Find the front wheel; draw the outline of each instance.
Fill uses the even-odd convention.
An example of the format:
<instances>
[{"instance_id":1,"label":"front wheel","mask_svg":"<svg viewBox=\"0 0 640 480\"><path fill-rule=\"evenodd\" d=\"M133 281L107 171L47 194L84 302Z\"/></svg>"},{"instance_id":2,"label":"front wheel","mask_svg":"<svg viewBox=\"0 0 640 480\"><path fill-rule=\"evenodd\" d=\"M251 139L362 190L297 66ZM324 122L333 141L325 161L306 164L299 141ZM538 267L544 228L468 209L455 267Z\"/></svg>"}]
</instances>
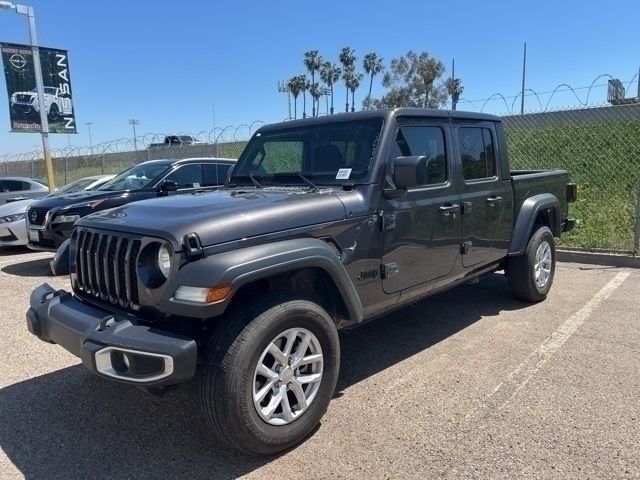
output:
<instances>
[{"instance_id":1,"label":"front wheel","mask_svg":"<svg viewBox=\"0 0 640 480\"><path fill-rule=\"evenodd\" d=\"M523 254L515 257L510 257L508 267L508 278L515 296L525 301L538 302L545 299L553 282L556 262L555 253L555 241L553 235L548 227L539 227L532 235Z\"/></svg>"},{"instance_id":2,"label":"front wheel","mask_svg":"<svg viewBox=\"0 0 640 480\"><path fill-rule=\"evenodd\" d=\"M234 448L253 454L271 455L291 447L305 439L314 429L325 412L333 395L339 370L339 340L334 322L324 309L314 303L285 295L270 294L227 316L210 341L205 361L200 392L200 400L207 419L218 436Z\"/></svg>"}]
</instances>

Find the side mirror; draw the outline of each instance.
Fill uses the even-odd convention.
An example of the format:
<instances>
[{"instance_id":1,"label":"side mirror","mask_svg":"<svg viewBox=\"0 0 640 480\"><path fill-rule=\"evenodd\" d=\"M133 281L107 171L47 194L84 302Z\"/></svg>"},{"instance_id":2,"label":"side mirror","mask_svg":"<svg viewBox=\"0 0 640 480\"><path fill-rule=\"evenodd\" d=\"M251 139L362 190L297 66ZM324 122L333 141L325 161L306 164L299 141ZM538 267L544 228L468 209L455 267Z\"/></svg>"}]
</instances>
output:
<instances>
[{"instance_id":1,"label":"side mirror","mask_svg":"<svg viewBox=\"0 0 640 480\"><path fill-rule=\"evenodd\" d=\"M169 192L173 192L178 190L179 189L179 185L174 181L168 180L164 180L157 186L156 191L160 194L166 194Z\"/></svg>"},{"instance_id":2,"label":"side mirror","mask_svg":"<svg viewBox=\"0 0 640 480\"><path fill-rule=\"evenodd\" d=\"M424 156L405 156L403 157L398 157L393 160L394 171L393 176L393 180L396 187L400 189L409 189L426 183L426 169L428 157Z\"/></svg>"}]
</instances>

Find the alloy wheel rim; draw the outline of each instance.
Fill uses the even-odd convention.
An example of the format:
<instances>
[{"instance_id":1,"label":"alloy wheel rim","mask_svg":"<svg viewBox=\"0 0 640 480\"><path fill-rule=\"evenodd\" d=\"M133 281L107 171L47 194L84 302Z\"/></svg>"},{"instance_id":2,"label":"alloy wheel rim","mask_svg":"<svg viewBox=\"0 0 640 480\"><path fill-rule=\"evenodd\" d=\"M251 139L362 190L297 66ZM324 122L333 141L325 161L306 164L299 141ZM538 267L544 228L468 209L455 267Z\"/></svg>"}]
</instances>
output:
<instances>
[{"instance_id":1,"label":"alloy wheel rim","mask_svg":"<svg viewBox=\"0 0 640 480\"><path fill-rule=\"evenodd\" d=\"M551 245L545 241L538 246L535 257L534 271L535 281L538 288L544 288L548 282L551 275L552 258Z\"/></svg>"},{"instance_id":2,"label":"alloy wheel rim","mask_svg":"<svg viewBox=\"0 0 640 480\"><path fill-rule=\"evenodd\" d=\"M259 359L254 372L252 395L254 406L262 419L272 425L288 425L306 412L315 399L321 383L324 363L322 349L319 341L313 333L303 328L291 328L276 336L263 351Z\"/></svg>"}]
</instances>

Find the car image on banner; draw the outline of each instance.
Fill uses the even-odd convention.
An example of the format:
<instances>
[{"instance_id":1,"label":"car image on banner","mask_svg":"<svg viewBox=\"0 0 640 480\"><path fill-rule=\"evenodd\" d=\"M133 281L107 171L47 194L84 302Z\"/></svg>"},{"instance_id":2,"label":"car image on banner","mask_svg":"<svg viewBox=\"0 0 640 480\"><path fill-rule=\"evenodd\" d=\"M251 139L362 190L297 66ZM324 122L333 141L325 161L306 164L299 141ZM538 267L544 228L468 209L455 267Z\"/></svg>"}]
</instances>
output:
<instances>
[{"instance_id":1,"label":"car image on banner","mask_svg":"<svg viewBox=\"0 0 640 480\"><path fill-rule=\"evenodd\" d=\"M10 111L11 132L41 132L38 92L36 86L36 79L32 51L30 46L17 44L1 43L0 47L5 73ZM64 50L39 47L42 74L45 84L43 88L44 92L44 100L49 126L49 133L77 133L72 97L68 59L68 53Z\"/></svg>"}]
</instances>

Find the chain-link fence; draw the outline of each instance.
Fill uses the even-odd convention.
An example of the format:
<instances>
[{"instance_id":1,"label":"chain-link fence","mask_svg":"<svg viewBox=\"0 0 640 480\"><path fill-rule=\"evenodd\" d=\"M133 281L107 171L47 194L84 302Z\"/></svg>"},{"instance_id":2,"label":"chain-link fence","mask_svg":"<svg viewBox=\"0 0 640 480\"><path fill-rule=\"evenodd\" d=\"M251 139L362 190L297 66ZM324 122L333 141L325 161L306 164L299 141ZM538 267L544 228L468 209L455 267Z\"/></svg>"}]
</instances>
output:
<instances>
[{"instance_id":1,"label":"chain-link fence","mask_svg":"<svg viewBox=\"0 0 640 480\"><path fill-rule=\"evenodd\" d=\"M261 121L256 121L250 124L244 124L237 127L233 126L189 134L175 134L169 135L149 134L133 139L121 139L106 142L89 147L70 146L51 151L56 186L60 186L83 177L101 174L116 174L134 165L148 160L163 159L178 159L200 157L238 158L248 139L257 128L265 123ZM46 171L41 151L0 156L0 176L32 177L46 180Z\"/></svg>"},{"instance_id":2,"label":"chain-link fence","mask_svg":"<svg viewBox=\"0 0 640 480\"><path fill-rule=\"evenodd\" d=\"M603 250L638 253L640 218L639 196L640 192L640 104L593 107L550 112L505 116L504 120L512 169L565 169L579 186L579 200L570 206L571 214L579 220L576 229L561 238L561 246L593 250Z\"/></svg>"},{"instance_id":3,"label":"chain-link fence","mask_svg":"<svg viewBox=\"0 0 640 480\"><path fill-rule=\"evenodd\" d=\"M579 186L579 200L570 206L572 215L578 219L576 229L561 238L561 246L583 249L638 253L640 237L640 104L619 106L604 106L504 116L512 169L565 169ZM237 158L252 133L265 122L258 122L197 133L193 137L203 141L198 143L183 142L165 143L165 135L146 135L135 140L129 139L108 142L88 148L70 147L53 152L56 184L61 185L82 177L104 173L117 173L142 161L164 158L215 157ZM24 176L45 179L46 173L39 152L0 157L0 176Z\"/></svg>"}]
</instances>

